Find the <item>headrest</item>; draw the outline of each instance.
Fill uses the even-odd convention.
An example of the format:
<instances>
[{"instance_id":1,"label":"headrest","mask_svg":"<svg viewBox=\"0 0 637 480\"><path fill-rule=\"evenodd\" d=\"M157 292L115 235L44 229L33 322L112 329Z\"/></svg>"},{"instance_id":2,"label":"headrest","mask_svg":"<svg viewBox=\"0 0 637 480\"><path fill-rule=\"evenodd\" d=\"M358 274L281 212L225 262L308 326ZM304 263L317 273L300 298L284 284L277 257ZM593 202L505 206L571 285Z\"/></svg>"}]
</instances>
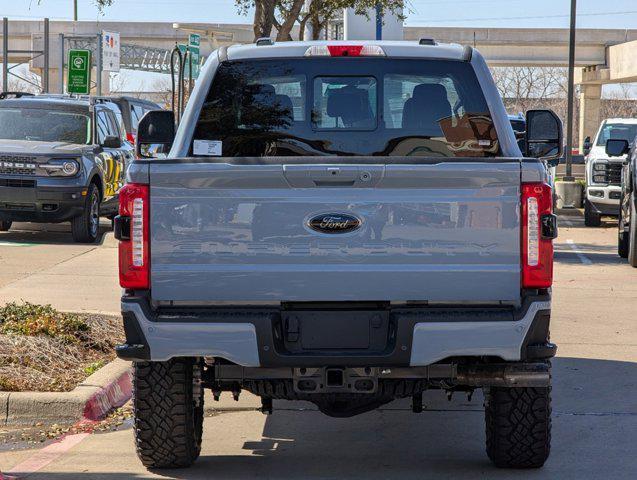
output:
<instances>
[{"instance_id":1,"label":"headrest","mask_svg":"<svg viewBox=\"0 0 637 480\"><path fill-rule=\"evenodd\" d=\"M293 108L293 103L291 99L288 95L280 94L275 95L275 101L279 109L286 111L288 111L290 116L292 116Z\"/></svg>"},{"instance_id":2,"label":"headrest","mask_svg":"<svg viewBox=\"0 0 637 480\"><path fill-rule=\"evenodd\" d=\"M352 121L357 121L368 118L370 114L369 105L369 97L367 91L351 86L347 86L339 89L330 91L327 100L327 115L334 118L340 117Z\"/></svg>"},{"instance_id":3,"label":"headrest","mask_svg":"<svg viewBox=\"0 0 637 480\"><path fill-rule=\"evenodd\" d=\"M424 97L433 98L440 98L444 97L444 99L448 100L447 91L443 85L437 84L419 84L414 88L413 93L413 98L420 98Z\"/></svg>"},{"instance_id":4,"label":"headrest","mask_svg":"<svg viewBox=\"0 0 637 480\"><path fill-rule=\"evenodd\" d=\"M252 88L254 93L256 94L269 95L275 95L275 87L269 84L252 84L250 87Z\"/></svg>"}]
</instances>

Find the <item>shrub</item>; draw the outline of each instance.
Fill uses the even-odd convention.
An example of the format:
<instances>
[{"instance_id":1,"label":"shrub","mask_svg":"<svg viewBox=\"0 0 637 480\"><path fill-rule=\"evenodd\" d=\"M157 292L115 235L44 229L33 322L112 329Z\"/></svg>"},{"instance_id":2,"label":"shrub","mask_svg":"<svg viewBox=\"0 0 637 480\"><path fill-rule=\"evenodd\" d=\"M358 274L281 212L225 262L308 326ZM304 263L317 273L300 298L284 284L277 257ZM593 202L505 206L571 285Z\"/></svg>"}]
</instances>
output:
<instances>
[{"instance_id":1,"label":"shrub","mask_svg":"<svg viewBox=\"0 0 637 480\"><path fill-rule=\"evenodd\" d=\"M0 307L0 333L32 336L43 335L62 340L69 343L77 343L85 338L90 326L78 315L59 312L49 305L38 305L27 302L20 304L13 302Z\"/></svg>"}]
</instances>

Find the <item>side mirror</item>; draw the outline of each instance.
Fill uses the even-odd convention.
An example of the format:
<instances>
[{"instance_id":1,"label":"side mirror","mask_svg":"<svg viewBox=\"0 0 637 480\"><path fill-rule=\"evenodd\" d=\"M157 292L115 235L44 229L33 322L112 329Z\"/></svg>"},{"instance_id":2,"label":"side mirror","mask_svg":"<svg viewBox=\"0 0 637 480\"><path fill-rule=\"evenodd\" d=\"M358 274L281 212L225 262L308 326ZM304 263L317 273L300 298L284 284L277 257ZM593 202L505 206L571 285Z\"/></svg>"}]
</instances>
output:
<instances>
[{"instance_id":1,"label":"side mirror","mask_svg":"<svg viewBox=\"0 0 637 480\"><path fill-rule=\"evenodd\" d=\"M583 148L583 153L584 155L588 155L589 154L592 147L591 138L592 137L588 136L584 139Z\"/></svg>"},{"instance_id":2,"label":"side mirror","mask_svg":"<svg viewBox=\"0 0 637 480\"><path fill-rule=\"evenodd\" d=\"M561 157L563 153L563 142L562 123L558 116L551 110L529 110L527 113L527 120L525 157L538 158L550 161Z\"/></svg>"},{"instance_id":3,"label":"side mirror","mask_svg":"<svg viewBox=\"0 0 637 480\"><path fill-rule=\"evenodd\" d=\"M110 136L110 135L105 137L101 145L103 148L116 149L121 148L122 144L122 139L116 136Z\"/></svg>"},{"instance_id":4,"label":"side mirror","mask_svg":"<svg viewBox=\"0 0 637 480\"><path fill-rule=\"evenodd\" d=\"M173 143L175 132L175 119L173 111L161 110L154 110L146 113L139 122L137 132L135 149L137 157L142 158L154 158L168 153Z\"/></svg>"},{"instance_id":5,"label":"side mirror","mask_svg":"<svg viewBox=\"0 0 637 480\"><path fill-rule=\"evenodd\" d=\"M624 155L628 153L629 149L629 141L622 139L610 139L606 141L605 151L608 157L619 157Z\"/></svg>"},{"instance_id":6,"label":"side mirror","mask_svg":"<svg viewBox=\"0 0 637 480\"><path fill-rule=\"evenodd\" d=\"M558 166L560 164L561 158L552 158L546 161L549 167L554 168Z\"/></svg>"}]
</instances>

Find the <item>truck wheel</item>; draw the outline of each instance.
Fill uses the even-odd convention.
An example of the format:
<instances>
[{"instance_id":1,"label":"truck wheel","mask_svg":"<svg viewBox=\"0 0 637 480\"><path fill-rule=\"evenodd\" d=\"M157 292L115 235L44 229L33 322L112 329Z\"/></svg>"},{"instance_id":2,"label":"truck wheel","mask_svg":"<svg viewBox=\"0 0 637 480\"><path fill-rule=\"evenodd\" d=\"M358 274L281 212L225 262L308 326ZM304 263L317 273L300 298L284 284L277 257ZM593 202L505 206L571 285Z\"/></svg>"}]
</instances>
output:
<instances>
[{"instance_id":1,"label":"truck wheel","mask_svg":"<svg viewBox=\"0 0 637 480\"><path fill-rule=\"evenodd\" d=\"M0 222L0 231L7 232L5 231L9 231L12 225L12 221L7 221L3 220L1 221Z\"/></svg>"},{"instance_id":2,"label":"truck wheel","mask_svg":"<svg viewBox=\"0 0 637 480\"><path fill-rule=\"evenodd\" d=\"M584 216L585 218L585 226L590 227L597 227L601 226L601 216L593 210L592 206L588 200L585 200Z\"/></svg>"},{"instance_id":3,"label":"truck wheel","mask_svg":"<svg viewBox=\"0 0 637 480\"><path fill-rule=\"evenodd\" d=\"M163 362L139 362L134 365L134 394L133 399L135 436L137 453L143 465L148 468L171 468L188 467L198 458L201 448L203 417L203 390L201 386L201 364L192 358L178 358Z\"/></svg>"},{"instance_id":4,"label":"truck wheel","mask_svg":"<svg viewBox=\"0 0 637 480\"><path fill-rule=\"evenodd\" d=\"M91 183L88 189L84 209L82 214L76 217L71 220L72 230L72 235L75 242L82 243L95 243L98 237L99 221L100 196L96 185Z\"/></svg>"},{"instance_id":5,"label":"truck wheel","mask_svg":"<svg viewBox=\"0 0 637 480\"><path fill-rule=\"evenodd\" d=\"M637 268L637 209L635 205L637 199L632 198L631 201L631 213L629 229L628 251L627 254L628 260L631 266Z\"/></svg>"},{"instance_id":6,"label":"truck wheel","mask_svg":"<svg viewBox=\"0 0 637 480\"><path fill-rule=\"evenodd\" d=\"M551 429L551 406L550 387L536 388L498 388L491 388L485 394L486 443L487 455L496 466L502 468L537 468L542 466L548 458L550 451Z\"/></svg>"}]
</instances>

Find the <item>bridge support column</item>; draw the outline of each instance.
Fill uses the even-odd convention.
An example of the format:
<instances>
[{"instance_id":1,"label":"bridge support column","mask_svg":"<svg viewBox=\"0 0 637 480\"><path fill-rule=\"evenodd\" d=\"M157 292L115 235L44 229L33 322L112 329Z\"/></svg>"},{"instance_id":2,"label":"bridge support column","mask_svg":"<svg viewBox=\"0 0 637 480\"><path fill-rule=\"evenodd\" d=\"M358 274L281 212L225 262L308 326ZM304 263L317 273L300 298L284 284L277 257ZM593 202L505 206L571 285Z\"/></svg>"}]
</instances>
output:
<instances>
[{"instance_id":1,"label":"bridge support column","mask_svg":"<svg viewBox=\"0 0 637 480\"><path fill-rule=\"evenodd\" d=\"M602 84L581 84L580 87L579 135L579 152L583 153L584 139L589 136L593 140L601 121L601 102Z\"/></svg>"},{"instance_id":2,"label":"bridge support column","mask_svg":"<svg viewBox=\"0 0 637 480\"><path fill-rule=\"evenodd\" d=\"M63 93L62 87L60 85L60 74L58 68L51 68L49 74L49 92L56 94Z\"/></svg>"}]
</instances>

